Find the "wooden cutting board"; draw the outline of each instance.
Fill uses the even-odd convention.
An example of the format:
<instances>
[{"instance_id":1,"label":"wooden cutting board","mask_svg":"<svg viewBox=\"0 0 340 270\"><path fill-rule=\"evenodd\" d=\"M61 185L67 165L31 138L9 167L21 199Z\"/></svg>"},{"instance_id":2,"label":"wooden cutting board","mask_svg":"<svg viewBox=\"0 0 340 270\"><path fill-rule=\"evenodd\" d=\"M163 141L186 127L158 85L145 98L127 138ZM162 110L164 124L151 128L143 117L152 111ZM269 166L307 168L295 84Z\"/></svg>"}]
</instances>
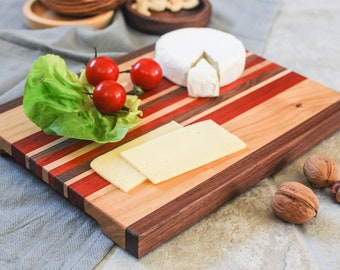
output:
<instances>
[{"instance_id":1,"label":"wooden cutting board","mask_svg":"<svg viewBox=\"0 0 340 270\"><path fill-rule=\"evenodd\" d=\"M220 97L195 99L188 96L185 88L179 87L164 79L159 88L143 94L141 108L144 113L141 125L130 131L124 140L118 143L100 144L44 134L40 129L27 119L22 110L22 98L0 106L0 148L30 170L54 189L98 221L104 233L121 247L136 257L140 257L195 223L229 200L253 186L264 178L280 169L319 142L340 128L340 94L330 89L258 56L248 52L246 68L243 76L233 83L222 88ZM246 150L157 185L146 182L128 193L118 190L91 170L89 164L96 157L112 149L169 121L174 120L184 125L210 118L242 139L249 146ZM152 45L117 59L122 69L128 69L139 57L152 57L154 53ZM128 73L119 80L128 81Z\"/></svg>"}]
</instances>

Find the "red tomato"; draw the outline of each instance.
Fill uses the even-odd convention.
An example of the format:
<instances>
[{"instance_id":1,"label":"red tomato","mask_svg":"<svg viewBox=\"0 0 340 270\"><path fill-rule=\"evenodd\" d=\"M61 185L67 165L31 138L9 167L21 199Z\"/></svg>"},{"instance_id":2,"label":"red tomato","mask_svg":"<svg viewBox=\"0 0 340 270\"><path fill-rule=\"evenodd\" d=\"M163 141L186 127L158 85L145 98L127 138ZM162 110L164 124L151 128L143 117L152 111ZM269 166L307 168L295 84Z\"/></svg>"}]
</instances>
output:
<instances>
[{"instance_id":1,"label":"red tomato","mask_svg":"<svg viewBox=\"0 0 340 270\"><path fill-rule=\"evenodd\" d=\"M133 65L130 71L130 77L133 84L138 86L142 88L144 90L150 90L158 86L161 81L163 77L163 73L161 68L159 64L154 60L150 58L142 58L137 62Z\"/></svg>"},{"instance_id":2,"label":"red tomato","mask_svg":"<svg viewBox=\"0 0 340 270\"><path fill-rule=\"evenodd\" d=\"M104 56L99 56L91 59L88 63L85 70L86 79L91 85L95 86L100 82L106 80L112 80L116 81L118 79L119 73L119 68L115 61L108 57Z\"/></svg>"},{"instance_id":3,"label":"red tomato","mask_svg":"<svg viewBox=\"0 0 340 270\"><path fill-rule=\"evenodd\" d=\"M120 84L115 81L111 80L106 80L97 84L93 92L93 102L95 106L101 113L106 114L113 114L118 111L122 109L125 103L126 99L126 92L124 87Z\"/></svg>"}]
</instances>

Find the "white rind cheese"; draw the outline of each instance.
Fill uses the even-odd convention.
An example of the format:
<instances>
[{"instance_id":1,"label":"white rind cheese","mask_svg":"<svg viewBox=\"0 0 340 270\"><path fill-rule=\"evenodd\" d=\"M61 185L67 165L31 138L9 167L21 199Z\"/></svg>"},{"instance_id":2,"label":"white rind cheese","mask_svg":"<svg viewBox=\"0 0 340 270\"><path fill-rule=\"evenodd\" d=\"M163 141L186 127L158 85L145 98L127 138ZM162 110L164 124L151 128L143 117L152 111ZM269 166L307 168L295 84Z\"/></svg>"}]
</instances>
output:
<instances>
[{"instance_id":1,"label":"white rind cheese","mask_svg":"<svg viewBox=\"0 0 340 270\"><path fill-rule=\"evenodd\" d=\"M184 28L172 31L163 35L157 41L155 47L155 60L159 63L162 68L164 77L177 84L188 87L188 76L190 69L194 67L203 58L215 69L218 74L220 88L236 80L244 71L246 56L246 51L241 41L231 34L218 30L210 28Z\"/></svg>"},{"instance_id":2,"label":"white rind cheese","mask_svg":"<svg viewBox=\"0 0 340 270\"><path fill-rule=\"evenodd\" d=\"M188 92L189 96L194 97L211 97L218 96L220 87L219 88L219 83L217 71L203 58L193 67L189 70L188 75L188 80L187 84Z\"/></svg>"},{"instance_id":3,"label":"white rind cheese","mask_svg":"<svg viewBox=\"0 0 340 270\"><path fill-rule=\"evenodd\" d=\"M239 151L246 148L246 144L236 136L231 134L222 127L211 120L207 120L190 125L183 128L175 130L166 134L129 149L121 152L122 157L149 179L152 183L156 184L165 181L209 163L223 157Z\"/></svg>"},{"instance_id":4,"label":"white rind cheese","mask_svg":"<svg viewBox=\"0 0 340 270\"><path fill-rule=\"evenodd\" d=\"M146 180L147 180L146 176L138 171L121 157L120 153L124 151L146 142L164 134L183 127L179 124L173 121L152 131L118 147L113 150L106 153L98 157L92 161L90 165L92 169L102 177L111 183L118 188L126 192L127 192L134 188Z\"/></svg>"}]
</instances>

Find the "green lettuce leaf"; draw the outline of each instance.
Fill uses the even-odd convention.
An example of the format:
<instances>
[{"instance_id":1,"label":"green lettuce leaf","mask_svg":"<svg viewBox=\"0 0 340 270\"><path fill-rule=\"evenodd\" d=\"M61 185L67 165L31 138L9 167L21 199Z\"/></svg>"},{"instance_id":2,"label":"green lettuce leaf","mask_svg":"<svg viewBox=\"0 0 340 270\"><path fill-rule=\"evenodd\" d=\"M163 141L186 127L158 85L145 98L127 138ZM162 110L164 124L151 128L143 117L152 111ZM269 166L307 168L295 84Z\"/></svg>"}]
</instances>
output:
<instances>
[{"instance_id":1,"label":"green lettuce leaf","mask_svg":"<svg viewBox=\"0 0 340 270\"><path fill-rule=\"evenodd\" d=\"M114 142L123 139L128 131L140 123L140 116L142 112L138 108L141 101L137 96L131 95L127 95L126 105L130 110L122 110L113 115L105 115L99 112L95 107L89 94L93 92L93 87L87 82L83 74L80 76L68 69L65 62L61 57L51 54L47 54L38 58L31 68L26 80L23 102L23 109L28 118L43 130L47 134L53 134L66 137L93 141L99 143Z\"/></svg>"}]
</instances>

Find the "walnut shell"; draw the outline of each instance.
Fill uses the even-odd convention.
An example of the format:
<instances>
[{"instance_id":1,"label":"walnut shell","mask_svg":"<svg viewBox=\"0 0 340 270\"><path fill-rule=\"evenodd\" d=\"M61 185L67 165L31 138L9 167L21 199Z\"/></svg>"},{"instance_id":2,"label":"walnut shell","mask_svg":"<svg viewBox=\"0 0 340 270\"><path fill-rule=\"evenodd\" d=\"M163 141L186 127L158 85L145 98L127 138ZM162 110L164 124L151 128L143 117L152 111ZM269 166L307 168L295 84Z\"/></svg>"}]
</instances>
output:
<instances>
[{"instance_id":1,"label":"walnut shell","mask_svg":"<svg viewBox=\"0 0 340 270\"><path fill-rule=\"evenodd\" d=\"M335 183L331 185L330 190L330 195L334 202L340 203L340 180Z\"/></svg>"},{"instance_id":2,"label":"walnut shell","mask_svg":"<svg viewBox=\"0 0 340 270\"><path fill-rule=\"evenodd\" d=\"M334 161L325 155L319 154L315 154L308 157L304 164L303 169L304 174L313 188L324 188L329 187L339 179L339 173L337 167Z\"/></svg>"},{"instance_id":3,"label":"walnut shell","mask_svg":"<svg viewBox=\"0 0 340 270\"><path fill-rule=\"evenodd\" d=\"M312 190L308 187L298 182L283 182L279 187L272 199L271 206L276 216L287 222L295 224L302 224L316 217L318 211L319 205L318 199Z\"/></svg>"}]
</instances>

